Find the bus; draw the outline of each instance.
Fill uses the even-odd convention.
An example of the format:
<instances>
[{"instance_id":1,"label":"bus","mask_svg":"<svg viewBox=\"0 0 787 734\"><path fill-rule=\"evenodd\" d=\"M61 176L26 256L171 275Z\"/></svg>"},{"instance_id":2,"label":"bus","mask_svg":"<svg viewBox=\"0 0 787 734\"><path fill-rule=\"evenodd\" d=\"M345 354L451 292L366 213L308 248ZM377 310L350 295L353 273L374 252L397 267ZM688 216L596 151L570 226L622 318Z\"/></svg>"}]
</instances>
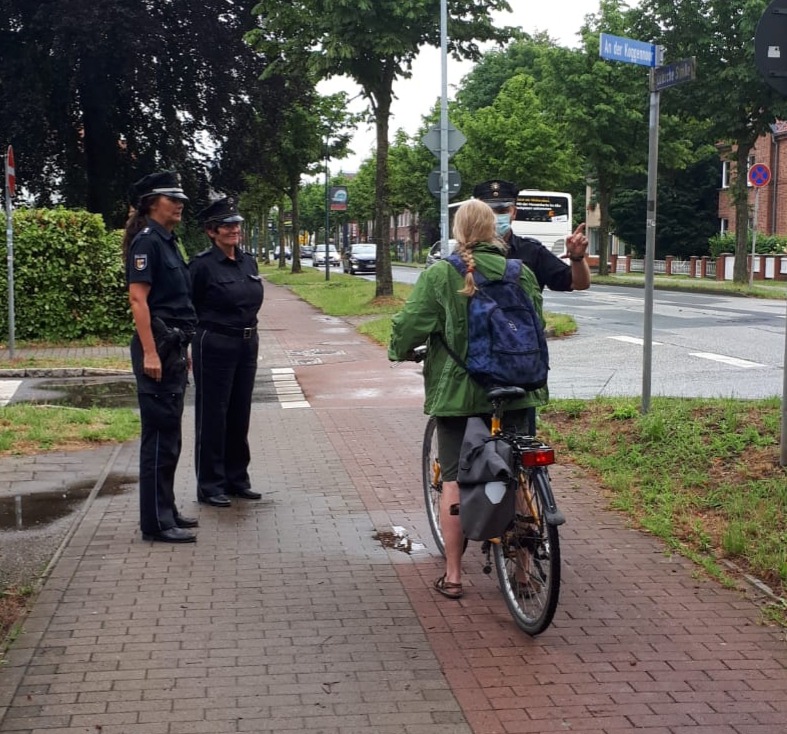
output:
<instances>
[{"instance_id":1,"label":"bus","mask_svg":"<svg viewBox=\"0 0 787 734\"><path fill-rule=\"evenodd\" d=\"M515 219L512 223L512 230L515 235L535 238L557 256L564 255L566 238L573 232L572 196L568 193L551 191L531 190L520 190L516 202L517 211Z\"/></svg>"},{"instance_id":2,"label":"bus","mask_svg":"<svg viewBox=\"0 0 787 734\"><path fill-rule=\"evenodd\" d=\"M516 216L511 226L515 235L535 238L557 256L565 254L565 240L573 231L572 223L573 219L572 200L571 194L564 192L533 190L519 190L516 204L517 210ZM449 203L449 211L454 210L464 202Z\"/></svg>"}]
</instances>

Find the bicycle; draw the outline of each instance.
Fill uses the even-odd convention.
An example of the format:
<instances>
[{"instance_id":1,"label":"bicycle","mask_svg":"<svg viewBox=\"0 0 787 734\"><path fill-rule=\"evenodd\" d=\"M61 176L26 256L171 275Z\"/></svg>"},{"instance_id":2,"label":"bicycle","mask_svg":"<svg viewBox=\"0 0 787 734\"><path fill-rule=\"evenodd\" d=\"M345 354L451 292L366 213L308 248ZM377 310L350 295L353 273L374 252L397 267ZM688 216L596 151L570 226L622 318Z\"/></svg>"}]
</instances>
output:
<instances>
[{"instance_id":1,"label":"bicycle","mask_svg":"<svg viewBox=\"0 0 787 734\"><path fill-rule=\"evenodd\" d=\"M503 428L502 419L505 403L524 395L525 391L517 387L497 387L488 392L493 411L490 433L509 443L513 449L514 465L518 470L516 480L516 513L507 530L498 538L491 538L482 542L482 552L485 556L484 573L491 574L490 554L493 556L498 581L508 609L517 624L524 632L534 636L544 631L552 621L559 601L561 566L558 527L566 521L556 504L549 479L548 466L555 462L554 450L534 436L508 431ZM428 520L438 550L445 556L445 547L440 527L439 507L442 484L437 446L436 418L432 416L427 422L422 449L422 476Z\"/></svg>"}]
</instances>

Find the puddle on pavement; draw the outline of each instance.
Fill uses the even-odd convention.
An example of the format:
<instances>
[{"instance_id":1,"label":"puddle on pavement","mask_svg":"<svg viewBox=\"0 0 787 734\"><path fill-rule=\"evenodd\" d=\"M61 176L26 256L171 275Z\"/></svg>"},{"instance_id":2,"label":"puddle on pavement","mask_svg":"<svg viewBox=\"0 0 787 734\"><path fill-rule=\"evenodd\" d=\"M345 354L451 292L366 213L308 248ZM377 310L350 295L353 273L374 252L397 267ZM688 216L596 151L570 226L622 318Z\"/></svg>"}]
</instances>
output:
<instances>
[{"instance_id":1,"label":"puddle on pavement","mask_svg":"<svg viewBox=\"0 0 787 734\"><path fill-rule=\"evenodd\" d=\"M75 483L57 490L20 495L15 495L0 497L0 531L28 530L45 526L74 512L89 495L95 484L94 480ZM138 483L136 477L109 474L98 494L102 497L118 495L134 489Z\"/></svg>"},{"instance_id":2,"label":"puddle on pavement","mask_svg":"<svg viewBox=\"0 0 787 734\"><path fill-rule=\"evenodd\" d=\"M36 384L34 394L23 402L38 404L42 403L81 408L115 408L119 407L134 408L138 407L135 381L131 378L122 379L114 378L72 378L60 380L50 380Z\"/></svg>"},{"instance_id":3,"label":"puddle on pavement","mask_svg":"<svg viewBox=\"0 0 787 734\"><path fill-rule=\"evenodd\" d=\"M425 550L425 545L414 541L410 538L405 528L398 526L394 526L389 530L379 530L374 532L373 539L378 540L384 548L391 548L408 554L419 551Z\"/></svg>"},{"instance_id":4,"label":"puddle on pavement","mask_svg":"<svg viewBox=\"0 0 787 734\"><path fill-rule=\"evenodd\" d=\"M36 404L44 404L85 409L90 408L138 408L136 384L133 378L105 378L73 378L43 381L34 385L22 402ZM272 381L257 378L251 402L258 403L278 402L278 395ZM193 378L190 378L190 385L186 393L186 404L192 405L194 398Z\"/></svg>"}]
</instances>

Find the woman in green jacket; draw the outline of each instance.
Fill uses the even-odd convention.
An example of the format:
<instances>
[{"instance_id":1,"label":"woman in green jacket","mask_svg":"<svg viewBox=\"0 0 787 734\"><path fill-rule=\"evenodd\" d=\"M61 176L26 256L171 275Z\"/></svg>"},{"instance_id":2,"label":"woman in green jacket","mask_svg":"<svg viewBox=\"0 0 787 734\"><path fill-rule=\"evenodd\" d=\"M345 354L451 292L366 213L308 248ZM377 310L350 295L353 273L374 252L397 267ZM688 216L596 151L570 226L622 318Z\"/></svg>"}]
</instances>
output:
<instances>
[{"instance_id":1,"label":"woman in green jacket","mask_svg":"<svg viewBox=\"0 0 787 734\"><path fill-rule=\"evenodd\" d=\"M477 270L490 280L502 279L506 264L506 245L496 236L494 211L480 200L469 200L460 206L455 216L453 232L458 244L456 251L467 266L467 274L464 278L450 262L440 261L422 273L402 310L394 317L392 335L388 352L389 360L400 361L410 358L415 347L428 343L428 350L424 364L425 397L424 412L437 417L438 450L443 484L439 510L446 557L445 573L434 582L435 589L448 598L457 599L462 596L461 565L464 542L459 516L450 514L450 507L459 502L459 487L457 481L460 448L468 416L491 416L492 408L485 392L449 354L445 345L464 359L469 345L467 314L469 299L476 289L472 273ZM528 426L531 408L548 403L548 390L544 387L510 403L504 419L505 424L525 431ZM542 296L533 272L523 265L520 280L521 286L530 297L542 319Z\"/></svg>"}]
</instances>

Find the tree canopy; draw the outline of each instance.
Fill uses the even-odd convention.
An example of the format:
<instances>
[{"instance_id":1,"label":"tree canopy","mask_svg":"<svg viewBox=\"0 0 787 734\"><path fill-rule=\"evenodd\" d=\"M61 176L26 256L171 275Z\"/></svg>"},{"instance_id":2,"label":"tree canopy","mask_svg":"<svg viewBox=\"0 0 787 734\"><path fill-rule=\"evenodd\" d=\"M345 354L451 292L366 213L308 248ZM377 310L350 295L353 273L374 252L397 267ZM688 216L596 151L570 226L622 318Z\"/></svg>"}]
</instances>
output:
<instances>
[{"instance_id":1,"label":"tree canopy","mask_svg":"<svg viewBox=\"0 0 787 734\"><path fill-rule=\"evenodd\" d=\"M216 148L232 133L232 123L243 109L264 65L263 57L243 42L243 34L253 26L252 0L215 0L208 4L191 0L144 2L133 0L0 0L0 128L16 148L20 181L42 206L59 200L69 206L83 206L116 224L125 219L128 185L142 175L163 167L180 169L190 194L205 197L208 165Z\"/></svg>"},{"instance_id":2,"label":"tree canopy","mask_svg":"<svg viewBox=\"0 0 787 734\"><path fill-rule=\"evenodd\" d=\"M281 64L308 65L319 77L348 76L357 82L370 105L376 126L375 238L378 247L376 291L377 296L392 296L393 288L386 231L389 209L388 164L388 129L395 79L410 76L413 61L423 45L440 46L440 0L295 0L286 4L276 0L260 0L255 9L259 17L259 28L248 34L252 43L267 56L276 56ZM451 20L448 32L450 52L458 57L477 59L481 56L478 41L504 41L513 33L513 29L497 28L491 23L490 10L511 10L507 0L447 0L447 10Z\"/></svg>"}]
</instances>

